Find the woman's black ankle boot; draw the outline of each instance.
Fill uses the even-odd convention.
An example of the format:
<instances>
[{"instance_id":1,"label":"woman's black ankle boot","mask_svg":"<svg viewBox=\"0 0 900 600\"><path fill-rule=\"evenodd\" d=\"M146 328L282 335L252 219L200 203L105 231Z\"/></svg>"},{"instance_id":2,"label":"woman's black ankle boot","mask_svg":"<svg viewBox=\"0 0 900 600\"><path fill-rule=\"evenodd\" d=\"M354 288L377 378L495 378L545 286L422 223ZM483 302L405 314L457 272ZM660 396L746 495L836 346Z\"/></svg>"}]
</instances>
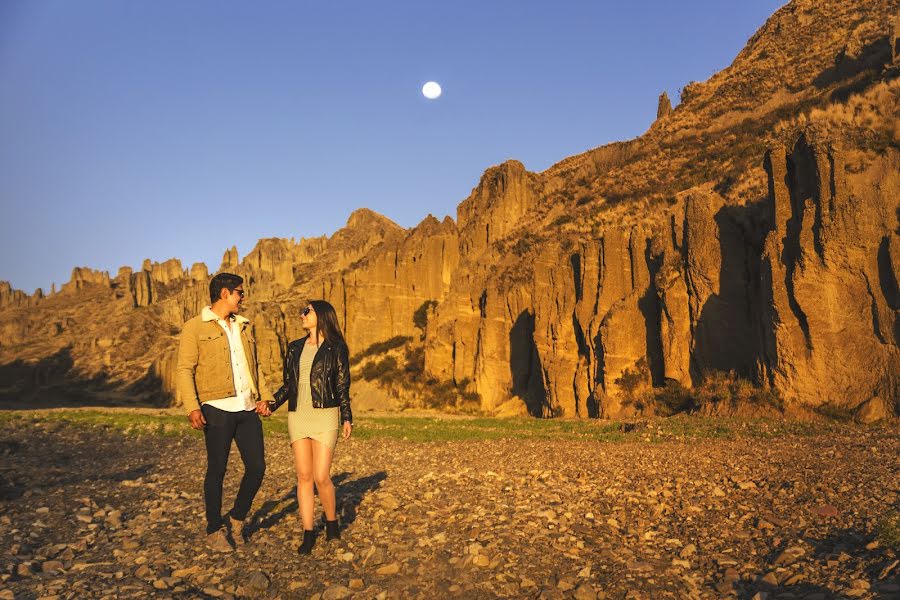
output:
<instances>
[{"instance_id":1,"label":"woman's black ankle boot","mask_svg":"<svg viewBox=\"0 0 900 600\"><path fill-rule=\"evenodd\" d=\"M298 554L305 555L310 554L314 545L315 541L315 535L313 530L304 530L303 541L301 545L298 549Z\"/></svg>"},{"instance_id":2,"label":"woman's black ankle boot","mask_svg":"<svg viewBox=\"0 0 900 600\"><path fill-rule=\"evenodd\" d=\"M328 520L325 521L326 531L326 542L334 539L340 539L339 523L337 519L333 520L334 521Z\"/></svg>"}]
</instances>

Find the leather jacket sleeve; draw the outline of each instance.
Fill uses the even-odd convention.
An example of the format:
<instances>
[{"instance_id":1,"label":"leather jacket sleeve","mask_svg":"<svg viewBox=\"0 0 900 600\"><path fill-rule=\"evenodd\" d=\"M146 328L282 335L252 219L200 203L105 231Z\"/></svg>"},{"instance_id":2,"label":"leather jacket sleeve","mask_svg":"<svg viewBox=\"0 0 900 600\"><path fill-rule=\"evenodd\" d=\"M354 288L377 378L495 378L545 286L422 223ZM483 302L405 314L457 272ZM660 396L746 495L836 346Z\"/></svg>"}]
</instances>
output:
<instances>
[{"instance_id":1,"label":"leather jacket sleeve","mask_svg":"<svg viewBox=\"0 0 900 600\"><path fill-rule=\"evenodd\" d=\"M340 411L341 423L346 422L352 423L352 415L349 392L350 386L350 376L349 351L347 345L341 345L337 350L335 380L335 392L340 404Z\"/></svg>"},{"instance_id":2,"label":"leather jacket sleeve","mask_svg":"<svg viewBox=\"0 0 900 600\"><path fill-rule=\"evenodd\" d=\"M296 381L294 381L293 363L295 359L296 348L294 344L290 344L287 351L284 361L283 370L283 384L274 394L274 404L270 409L274 411L291 397L296 394Z\"/></svg>"}]
</instances>

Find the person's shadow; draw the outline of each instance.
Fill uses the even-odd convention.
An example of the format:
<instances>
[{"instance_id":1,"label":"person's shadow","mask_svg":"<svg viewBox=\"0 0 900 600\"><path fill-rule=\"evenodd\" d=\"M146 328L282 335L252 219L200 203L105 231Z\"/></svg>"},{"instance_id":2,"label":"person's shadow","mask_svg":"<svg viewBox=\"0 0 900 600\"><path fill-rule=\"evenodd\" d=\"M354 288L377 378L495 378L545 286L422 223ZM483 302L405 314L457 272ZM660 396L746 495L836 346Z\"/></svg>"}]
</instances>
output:
<instances>
[{"instance_id":1,"label":"person's shadow","mask_svg":"<svg viewBox=\"0 0 900 600\"><path fill-rule=\"evenodd\" d=\"M346 472L331 477L336 489L336 498L337 510L342 529L347 527L355 521L358 508L366 494L380 487L382 481L387 478L387 474L384 470L373 474L348 481L350 474ZM299 507L296 498L296 485L280 498L266 500L254 514L251 518L248 533L252 535L256 531L269 529L277 524L289 514L298 511ZM289 503L276 510L283 503L289 499ZM317 530L324 525L316 525Z\"/></svg>"}]
</instances>

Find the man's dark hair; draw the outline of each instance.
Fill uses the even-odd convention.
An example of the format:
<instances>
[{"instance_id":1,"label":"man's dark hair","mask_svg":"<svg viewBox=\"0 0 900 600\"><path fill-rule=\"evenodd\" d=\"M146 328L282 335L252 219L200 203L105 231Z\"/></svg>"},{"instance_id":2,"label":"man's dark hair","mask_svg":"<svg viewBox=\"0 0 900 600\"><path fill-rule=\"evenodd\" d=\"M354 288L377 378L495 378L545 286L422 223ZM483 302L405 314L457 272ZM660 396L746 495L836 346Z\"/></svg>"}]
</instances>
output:
<instances>
[{"instance_id":1,"label":"man's dark hair","mask_svg":"<svg viewBox=\"0 0 900 600\"><path fill-rule=\"evenodd\" d=\"M209 285L210 297L212 304L220 299L221 292L224 288L230 292L243 283L243 278L235 274L222 272L215 275L211 280Z\"/></svg>"}]
</instances>

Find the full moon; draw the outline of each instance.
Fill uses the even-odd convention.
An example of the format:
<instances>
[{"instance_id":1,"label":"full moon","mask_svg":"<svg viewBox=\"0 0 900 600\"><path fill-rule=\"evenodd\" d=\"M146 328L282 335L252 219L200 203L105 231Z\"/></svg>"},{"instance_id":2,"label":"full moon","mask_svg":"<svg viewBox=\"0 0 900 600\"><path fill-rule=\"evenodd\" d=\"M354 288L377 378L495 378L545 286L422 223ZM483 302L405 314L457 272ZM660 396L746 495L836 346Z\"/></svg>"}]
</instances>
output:
<instances>
[{"instance_id":1,"label":"full moon","mask_svg":"<svg viewBox=\"0 0 900 600\"><path fill-rule=\"evenodd\" d=\"M429 81L422 86L422 92L424 96L428 99L432 100L437 98L441 95L442 91L440 86L437 82Z\"/></svg>"}]
</instances>

